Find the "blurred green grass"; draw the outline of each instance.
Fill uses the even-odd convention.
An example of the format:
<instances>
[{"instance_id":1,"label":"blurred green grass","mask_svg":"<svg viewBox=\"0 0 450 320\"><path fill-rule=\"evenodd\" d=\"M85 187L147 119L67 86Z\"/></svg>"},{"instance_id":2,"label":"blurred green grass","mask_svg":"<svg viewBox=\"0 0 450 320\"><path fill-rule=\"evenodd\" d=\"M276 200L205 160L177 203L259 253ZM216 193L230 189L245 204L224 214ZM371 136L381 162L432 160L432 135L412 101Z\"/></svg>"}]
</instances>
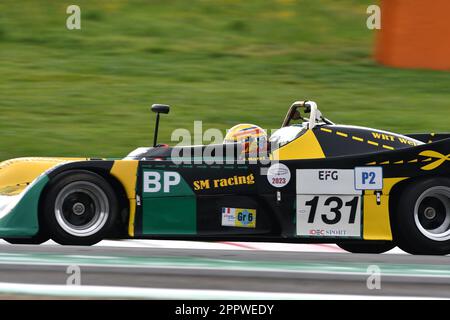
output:
<instances>
[{"instance_id":1,"label":"blurred green grass","mask_svg":"<svg viewBox=\"0 0 450 320\"><path fill-rule=\"evenodd\" d=\"M149 111L149 105L158 102L172 105L171 115L163 117L160 141L169 142L172 130L182 127L192 129L194 120L203 120L204 129L213 127L225 130L239 122L251 122L266 128L278 128L291 101L304 99L316 100L327 117L339 123L362 125L400 132L448 131L450 108L450 73L419 70L404 70L382 67L372 61L374 33L365 27L366 9L373 0L245 0L187 1L183 0L125 1L76 1L82 12L82 30L68 31L65 26L67 6L73 3L59 0L23 1L3 0L0 4L0 160L22 156L92 156L121 157L136 147L151 145L154 116Z\"/></svg>"}]
</instances>

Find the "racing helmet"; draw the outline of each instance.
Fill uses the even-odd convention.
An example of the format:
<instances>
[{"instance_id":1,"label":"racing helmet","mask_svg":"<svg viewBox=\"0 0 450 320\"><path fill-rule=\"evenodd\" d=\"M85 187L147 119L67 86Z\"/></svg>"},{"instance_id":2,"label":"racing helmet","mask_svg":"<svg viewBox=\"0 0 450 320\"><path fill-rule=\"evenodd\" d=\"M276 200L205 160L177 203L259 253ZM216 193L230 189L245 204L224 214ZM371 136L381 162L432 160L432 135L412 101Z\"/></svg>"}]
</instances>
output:
<instances>
[{"instance_id":1,"label":"racing helmet","mask_svg":"<svg viewBox=\"0 0 450 320\"><path fill-rule=\"evenodd\" d=\"M229 129L224 139L224 143L242 143L244 146L241 152L247 154L255 155L262 152L267 150L267 139L268 139L266 131L260 127L252 124L239 124Z\"/></svg>"}]
</instances>

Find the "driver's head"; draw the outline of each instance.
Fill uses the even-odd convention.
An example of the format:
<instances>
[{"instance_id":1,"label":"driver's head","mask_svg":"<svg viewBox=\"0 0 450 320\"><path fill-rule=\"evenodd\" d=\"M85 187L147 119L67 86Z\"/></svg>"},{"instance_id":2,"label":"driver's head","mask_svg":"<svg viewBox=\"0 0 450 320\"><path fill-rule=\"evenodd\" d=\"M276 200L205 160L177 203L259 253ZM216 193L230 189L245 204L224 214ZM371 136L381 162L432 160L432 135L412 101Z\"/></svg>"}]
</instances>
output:
<instances>
[{"instance_id":1,"label":"driver's head","mask_svg":"<svg viewBox=\"0 0 450 320\"><path fill-rule=\"evenodd\" d=\"M229 129L225 137L224 143L240 143L244 144L243 153L255 155L263 151L267 151L267 133L263 129L258 126L251 124L239 124Z\"/></svg>"}]
</instances>

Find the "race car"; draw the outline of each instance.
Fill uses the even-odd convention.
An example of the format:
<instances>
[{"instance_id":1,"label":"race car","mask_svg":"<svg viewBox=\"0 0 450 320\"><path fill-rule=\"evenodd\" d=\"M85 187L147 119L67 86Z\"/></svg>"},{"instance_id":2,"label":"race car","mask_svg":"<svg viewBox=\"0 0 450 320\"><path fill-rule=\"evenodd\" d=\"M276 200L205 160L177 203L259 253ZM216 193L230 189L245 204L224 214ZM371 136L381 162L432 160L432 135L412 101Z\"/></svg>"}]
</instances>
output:
<instances>
[{"instance_id":1,"label":"race car","mask_svg":"<svg viewBox=\"0 0 450 320\"><path fill-rule=\"evenodd\" d=\"M369 128L336 124L323 116L313 101L297 101L290 107L281 127L269 137L264 129L252 124L240 124L229 131L222 144L172 147L157 143L157 137L160 115L169 113L169 105L155 105L151 108L157 115L153 147L140 147L121 160L82 158L18 158L0 163L0 237L13 244L39 244L51 239L62 245L93 245L104 239L165 239L221 241L251 241L309 243L335 243L347 251L357 253L382 253L396 246L411 254L450 255L450 134L419 134L403 135Z\"/></svg>"}]
</instances>

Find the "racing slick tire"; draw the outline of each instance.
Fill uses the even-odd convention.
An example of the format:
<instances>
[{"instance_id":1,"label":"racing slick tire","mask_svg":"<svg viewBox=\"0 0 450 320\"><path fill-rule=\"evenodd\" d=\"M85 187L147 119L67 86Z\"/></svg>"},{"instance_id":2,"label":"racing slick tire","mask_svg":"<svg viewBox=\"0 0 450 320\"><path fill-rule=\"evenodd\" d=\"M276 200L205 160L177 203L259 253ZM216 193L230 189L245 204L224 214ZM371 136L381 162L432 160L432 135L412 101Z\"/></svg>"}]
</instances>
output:
<instances>
[{"instance_id":1,"label":"racing slick tire","mask_svg":"<svg viewBox=\"0 0 450 320\"><path fill-rule=\"evenodd\" d=\"M396 247L396 244L392 242L382 242L360 241L354 242L342 242L336 243L340 248L346 251L353 253L379 254L386 252Z\"/></svg>"},{"instance_id":2,"label":"racing slick tire","mask_svg":"<svg viewBox=\"0 0 450 320\"><path fill-rule=\"evenodd\" d=\"M87 171L80 170L61 174L52 181L45 195L43 205L42 220L52 239L56 242L63 245L92 245L97 243L110 235L114 229L116 221L118 217L119 208L117 197L113 189L107 181L98 174Z\"/></svg>"},{"instance_id":3,"label":"racing slick tire","mask_svg":"<svg viewBox=\"0 0 450 320\"><path fill-rule=\"evenodd\" d=\"M401 194L393 219L394 236L400 248L405 251L411 254L436 255L445 255L450 253L450 178L435 177L433 178L422 180L408 186Z\"/></svg>"}]
</instances>

